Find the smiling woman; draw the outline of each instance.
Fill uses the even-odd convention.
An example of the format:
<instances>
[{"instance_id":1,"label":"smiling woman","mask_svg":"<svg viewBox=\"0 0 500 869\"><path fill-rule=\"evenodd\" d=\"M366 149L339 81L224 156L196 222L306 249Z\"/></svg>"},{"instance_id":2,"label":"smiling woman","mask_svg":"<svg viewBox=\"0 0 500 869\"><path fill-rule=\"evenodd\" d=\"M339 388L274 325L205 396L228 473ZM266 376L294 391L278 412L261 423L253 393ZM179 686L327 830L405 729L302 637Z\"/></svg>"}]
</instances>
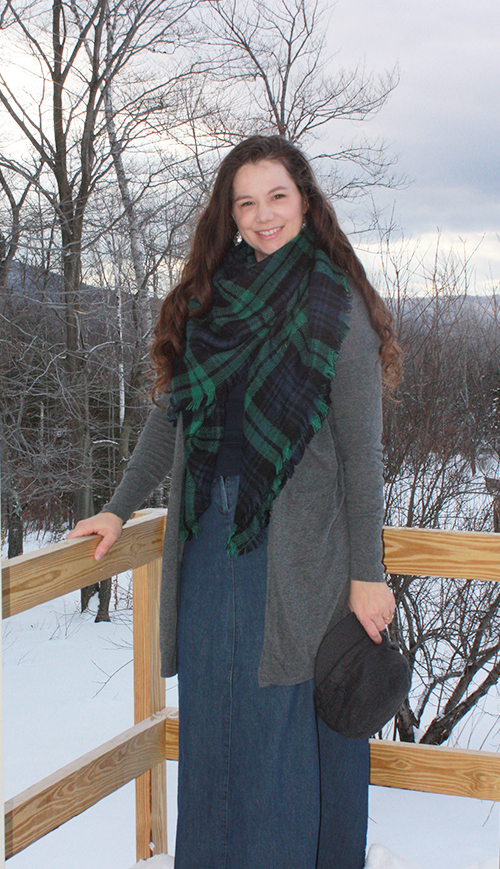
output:
<instances>
[{"instance_id":1,"label":"smiling woman","mask_svg":"<svg viewBox=\"0 0 500 869\"><path fill-rule=\"evenodd\" d=\"M260 261L297 236L302 226L307 205L300 193L295 183L281 163L270 160L262 160L255 164L250 163L243 166L236 172L233 182L233 217L241 236L255 252L256 261Z\"/></svg>"},{"instance_id":2,"label":"smiling woman","mask_svg":"<svg viewBox=\"0 0 500 869\"><path fill-rule=\"evenodd\" d=\"M255 136L238 144L221 163L210 199L198 223L180 283L162 304L152 357L157 373L157 402L116 492L103 514L78 524L71 537L96 532L104 536L95 551L98 559L119 535L122 525L172 467L172 480L164 552L160 627L163 675L179 674L179 805L175 869L258 866L262 869L362 869L365 857L368 781L368 742L335 733L315 716L313 671L316 653L325 631L351 609L376 644L394 612L394 599L383 577L381 534L383 514L381 430L381 378L395 379L399 360L388 311L368 280L303 154L284 138Z\"/></svg>"}]
</instances>

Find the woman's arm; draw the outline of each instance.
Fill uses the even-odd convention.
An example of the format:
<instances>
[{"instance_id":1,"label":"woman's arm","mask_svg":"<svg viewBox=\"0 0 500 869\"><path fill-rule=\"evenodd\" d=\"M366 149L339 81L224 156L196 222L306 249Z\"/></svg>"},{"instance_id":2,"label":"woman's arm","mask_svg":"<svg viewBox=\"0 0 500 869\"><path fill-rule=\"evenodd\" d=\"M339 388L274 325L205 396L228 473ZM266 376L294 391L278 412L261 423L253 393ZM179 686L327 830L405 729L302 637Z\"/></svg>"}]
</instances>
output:
<instances>
[{"instance_id":1,"label":"woman's arm","mask_svg":"<svg viewBox=\"0 0 500 869\"><path fill-rule=\"evenodd\" d=\"M382 396L380 362L378 352L379 340L370 323L364 302L358 290L353 287L350 329L341 347L332 384L330 420L344 479L350 550L350 606L374 641L381 642L380 633L392 616L395 606L393 595L385 583L382 561L382 528L384 512L382 436Z\"/></svg>"},{"instance_id":2,"label":"woman's arm","mask_svg":"<svg viewBox=\"0 0 500 869\"><path fill-rule=\"evenodd\" d=\"M135 449L124 472L122 479L113 496L100 513L87 519L81 520L67 536L69 539L94 534L102 535L102 539L97 545L94 556L98 561L120 536L123 525L162 481L172 467L175 439L175 426L168 420L166 409L155 407L151 412Z\"/></svg>"},{"instance_id":3,"label":"woman's arm","mask_svg":"<svg viewBox=\"0 0 500 869\"><path fill-rule=\"evenodd\" d=\"M155 488L162 482L172 467L176 432L176 428L168 418L166 409L155 407L150 414L136 446L124 472L120 483L110 501L102 509L114 513L126 522L137 508L138 509Z\"/></svg>"}]
</instances>

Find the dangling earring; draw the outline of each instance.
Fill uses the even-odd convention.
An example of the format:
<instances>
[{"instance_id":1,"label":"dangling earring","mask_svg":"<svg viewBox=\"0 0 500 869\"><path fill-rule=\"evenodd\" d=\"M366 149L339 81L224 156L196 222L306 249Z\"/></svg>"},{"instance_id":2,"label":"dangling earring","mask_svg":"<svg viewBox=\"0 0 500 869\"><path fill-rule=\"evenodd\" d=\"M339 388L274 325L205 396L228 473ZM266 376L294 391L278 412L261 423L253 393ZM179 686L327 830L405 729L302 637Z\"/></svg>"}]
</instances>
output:
<instances>
[{"instance_id":1,"label":"dangling earring","mask_svg":"<svg viewBox=\"0 0 500 869\"><path fill-rule=\"evenodd\" d=\"M234 244L237 245L241 243L242 241L242 237L239 231L238 230L234 238Z\"/></svg>"}]
</instances>

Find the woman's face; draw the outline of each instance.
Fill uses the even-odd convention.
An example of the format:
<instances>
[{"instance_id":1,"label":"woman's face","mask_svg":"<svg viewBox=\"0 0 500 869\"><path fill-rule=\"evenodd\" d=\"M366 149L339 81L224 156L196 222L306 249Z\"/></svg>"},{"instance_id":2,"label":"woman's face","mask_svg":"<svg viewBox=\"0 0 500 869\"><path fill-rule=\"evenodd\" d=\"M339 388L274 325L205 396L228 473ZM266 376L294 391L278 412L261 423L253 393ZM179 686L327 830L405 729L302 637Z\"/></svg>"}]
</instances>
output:
<instances>
[{"instance_id":1,"label":"woman's face","mask_svg":"<svg viewBox=\"0 0 500 869\"><path fill-rule=\"evenodd\" d=\"M233 182L233 204L232 215L242 237L254 250L258 262L297 236L302 226L305 210L303 199L295 183L281 162L265 159L255 163L246 163L236 172Z\"/></svg>"}]
</instances>

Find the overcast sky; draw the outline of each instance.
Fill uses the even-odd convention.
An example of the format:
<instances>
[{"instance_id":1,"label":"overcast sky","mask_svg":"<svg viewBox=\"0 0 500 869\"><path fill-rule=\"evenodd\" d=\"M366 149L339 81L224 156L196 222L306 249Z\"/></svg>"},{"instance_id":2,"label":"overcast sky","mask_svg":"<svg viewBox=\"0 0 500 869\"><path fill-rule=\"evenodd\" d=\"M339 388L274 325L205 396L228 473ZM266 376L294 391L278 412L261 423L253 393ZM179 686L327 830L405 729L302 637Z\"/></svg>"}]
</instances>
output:
<instances>
[{"instance_id":1,"label":"overcast sky","mask_svg":"<svg viewBox=\"0 0 500 869\"><path fill-rule=\"evenodd\" d=\"M446 241L465 239L470 251L486 232L477 259L477 268L483 272L490 262L496 280L500 280L500 159L500 3L496 0L338 0L332 12L328 34L330 51L338 51L333 63L353 67L359 60L368 70L381 71L399 64L401 81L381 111L362 127L368 136L384 136L393 152L399 155L398 168L411 182L406 189L376 196L380 205L392 206L407 236L427 238L440 229Z\"/></svg>"}]
</instances>

